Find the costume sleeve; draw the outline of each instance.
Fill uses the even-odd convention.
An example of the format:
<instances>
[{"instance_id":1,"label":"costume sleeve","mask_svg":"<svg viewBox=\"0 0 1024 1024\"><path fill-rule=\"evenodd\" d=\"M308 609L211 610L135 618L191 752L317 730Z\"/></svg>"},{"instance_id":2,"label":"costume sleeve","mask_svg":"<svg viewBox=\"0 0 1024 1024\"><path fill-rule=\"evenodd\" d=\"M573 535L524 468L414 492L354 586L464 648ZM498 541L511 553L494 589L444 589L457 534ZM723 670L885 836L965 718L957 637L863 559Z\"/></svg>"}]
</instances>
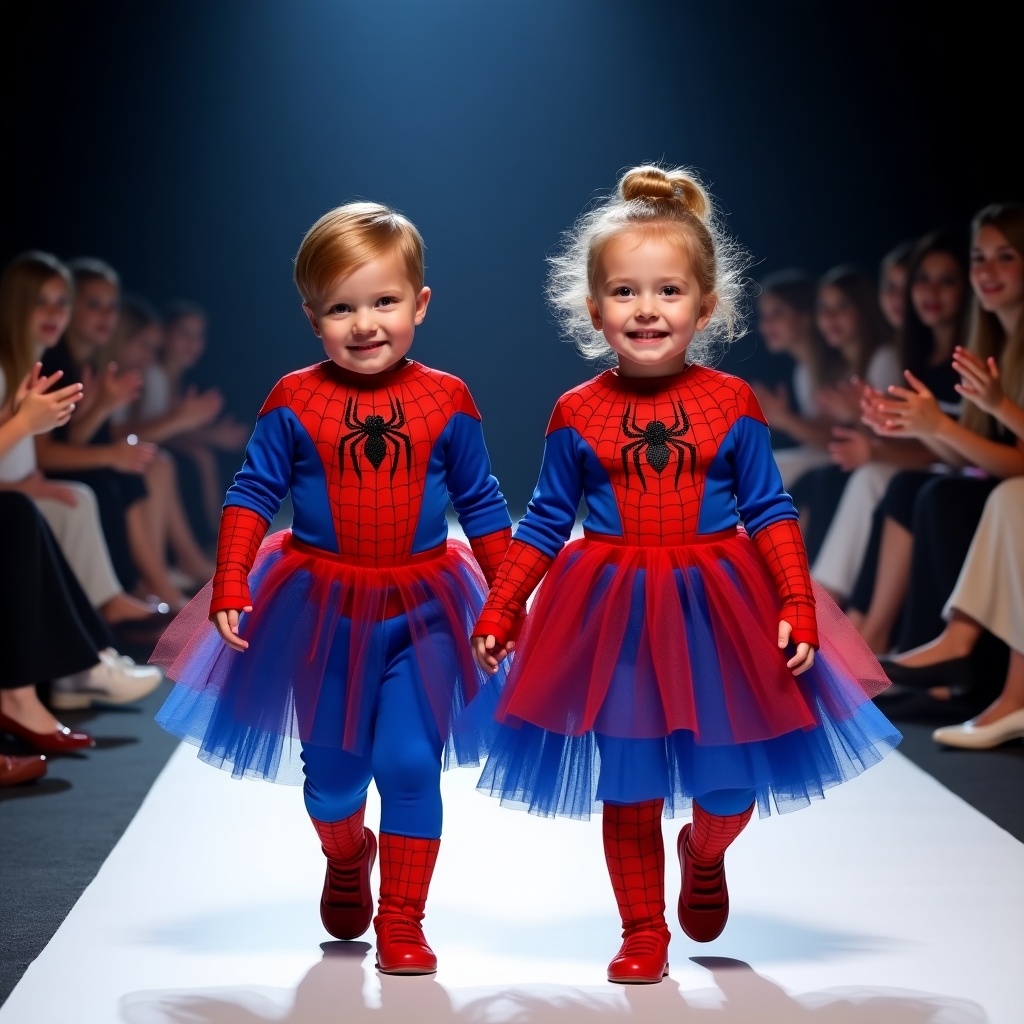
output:
<instances>
[{"instance_id":1,"label":"costume sleeve","mask_svg":"<svg viewBox=\"0 0 1024 1024\"><path fill-rule=\"evenodd\" d=\"M237 506L251 509L269 522L274 519L290 487L295 458L294 415L286 406L271 406L278 389L275 389L260 415L247 446L243 465L226 493L225 506Z\"/></svg>"},{"instance_id":2,"label":"costume sleeve","mask_svg":"<svg viewBox=\"0 0 1024 1024\"><path fill-rule=\"evenodd\" d=\"M489 586L493 586L499 569L508 551L511 540L511 526L501 530L475 537L469 538L471 548Z\"/></svg>"},{"instance_id":3,"label":"costume sleeve","mask_svg":"<svg viewBox=\"0 0 1024 1024\"><path fill-rule=\"evenodd\" d=\"M735 432L733 452L738 511L747 531L751 536L774 581L781 603L779 616L793 627L791 638L794 643L818 644L814 599L805 548L798 524L798 514L784 486L772 453L768 426L751 392L748 396L749 412L738 420L729 433Z\"/></svg>"},{"instance_id":4,"label":"costume sleeve","mask_svg":"<svg viewBox=\"0 0 1024 1024\"><path fill-rule=\"evenodd\" d=\"M213 581L213 592L210 609L210 615L223 610L241 610L251 605L248 577L261 543L269 527L269 522L250 509L237 506L228 506L223 509L218 537L217 566Z\"/></svg>"},{"instance_id":5,"label":"costume sleeve","mask_svg":"<svg viewBox=\"0 0 1024 1024\"><path fill-rule=\"evenodd\" d=\"M779 619L789 622L792 627L791 639L794 644L805 642L817 648L818 640L815 606L805 549L797 519L783 519L769 524L752 538L778 588L781 604Z\"/></svg>"},{"instance_id":6,"label":"costume sleeve","mask_svg":"<svg viewBox=\"0 0 1024 1024\"><path fill-rule=\"evenodd\" d=\"M494 635L502 645L514 637L528 598L543 577L554 558L570 536L582 494L582 470L577 445L579 435L572 428L564 426L557 406L549 430L539 479L525 515L518 525L513 542L499 571L474 631L474 636Z\"/></svg>"},{"instance_id":7,"label":"costume sleeve","mask_svg":"<svg viewBox=\"0 0 1024 1024\"><path fill-rule=\"evenodd\" d=\"M503 531L512 527L505 499L492 472L479 416L467 392L463 409L453 416L445 457L446 485L452 505L467 537L474 538Z\"/></svg>"},{"instance_id":8,"label":"costume sleeve","mask_svg":"<svg viewBox=\"0 0 1024 1024\"><path fill-rule=\"evenodd\" d=\"M554 559L528 543L514 539L499 570L484 607L473 631L474 636L494 635L499 644L503 645L516 636L524 614L526 600L541 580Z\"/></svg>"}]
</instances>

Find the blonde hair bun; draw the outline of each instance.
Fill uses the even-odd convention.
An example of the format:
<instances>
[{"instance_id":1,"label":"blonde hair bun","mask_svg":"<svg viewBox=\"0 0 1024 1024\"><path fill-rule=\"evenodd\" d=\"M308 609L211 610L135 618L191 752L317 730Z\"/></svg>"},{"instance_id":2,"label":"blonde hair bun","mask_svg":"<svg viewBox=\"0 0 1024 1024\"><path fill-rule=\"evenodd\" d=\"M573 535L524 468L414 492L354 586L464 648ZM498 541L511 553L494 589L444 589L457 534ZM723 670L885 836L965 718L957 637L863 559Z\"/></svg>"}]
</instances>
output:
<instances>
[{"instance_id":1,"label":"blonde hair bun","mask_svg":"<svg viewBox=\"0 0 1024 1024\"><path fill-rule=\"evenodd\" d=\"M682 209L705 223L711 210L711 203L707 193L697 180L681 169L667 171L655 165L644 165L628 171L621 179L619 185L619 194L624 201L629 202L676 204Z\"/></svg>"}]
</instances>

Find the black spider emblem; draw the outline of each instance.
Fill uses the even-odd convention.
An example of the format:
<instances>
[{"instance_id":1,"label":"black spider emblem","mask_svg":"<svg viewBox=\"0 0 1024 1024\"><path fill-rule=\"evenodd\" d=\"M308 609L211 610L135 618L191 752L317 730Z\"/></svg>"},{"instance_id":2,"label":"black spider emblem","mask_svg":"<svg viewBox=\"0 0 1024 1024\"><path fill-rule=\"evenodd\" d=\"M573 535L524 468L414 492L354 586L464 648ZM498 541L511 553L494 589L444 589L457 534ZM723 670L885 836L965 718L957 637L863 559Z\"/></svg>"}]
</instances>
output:
<instances>
[{"instance_id":1,"label":"black spider emblem","mask_svg":"<svg viewBox=\"0 0 1024 1024\"><path fill-rule=\"evenodd\" d=\"M621 449L623 466L628 486L630 455L643 491L647 488L640 457L642 451L648 464L659 475L669 463L670 450L674 450L678 457L674 483L678 485L683 467L685 453L689 451L691 480L695 475L696 446L692 443L680 439L690 431L690 422L681 402L676 401L677 414L670 426L659 420L654 420L641 429L636 422L635 414L631 415L631 407L628 403L622 418L622 430L626 437L637 439L623 445Z\"/></svg>"},{"instance_id":2,"label":"black spider emblem","mask_svg":"<svg viewBox=\"0 0 1024 1024\"><path fill-rule=\"evenodd\" d=\"M340 438L339 447L343 466L347 450L357 477L361 480L362 475L357 456L360 442L364 442L363 453L375 470L379 469L388 454L390 444L392 457L390 476L394 480L404 446L407 470L411 467L411 444L409 436L400 430L406 423L400 401L389 396L391 415L387 421L381 415L371 414L361 421L357 416L355 398L347 398L344 415L345 426L352 431Z\"/></svg>"}]
</instances>

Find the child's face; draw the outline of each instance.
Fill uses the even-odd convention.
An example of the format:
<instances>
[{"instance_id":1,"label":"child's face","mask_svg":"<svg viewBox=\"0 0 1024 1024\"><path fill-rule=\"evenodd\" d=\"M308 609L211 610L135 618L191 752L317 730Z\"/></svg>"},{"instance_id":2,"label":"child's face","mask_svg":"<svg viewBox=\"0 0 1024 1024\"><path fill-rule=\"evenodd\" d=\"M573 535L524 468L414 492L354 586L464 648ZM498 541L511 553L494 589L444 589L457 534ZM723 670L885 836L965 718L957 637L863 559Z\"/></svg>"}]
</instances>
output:
<instances>
[{"instance_id":1,"label":"child's face","mask_svg":"<svg viewBox=\"0 0 1024 1024\"><path fill-rule=\"evenodd\" d=\"M429 287L417 288L408 278L404 261L394 253L365 264L333 283L324 299L302 305L315 333L322 340L327 356L339 366L358 373L375 374L390 368L403 359L411 346L415 329L424 319L430 297Z\"/></svg>"},{"instance_id":2,"label":"child's face","mask_svg":"<svg viewBox=\"0 0 1024 1024\"><path fill-rule=\"evenodd\" d=\"M106 280L97 278L83 282L77 289L72 309L71 326L78 338L96 348L103 346L109 341L117 324L119 313L120 294L118 286Z\"/></svg>"},{"instance_id":3,"label":"child's face","mask_svg":"<svg viewBox=\"0 0 1024 1024\"><path fill-rule=\"evenodd\" d=\"M919 318L930 329L956 322L960 315L965 296L965 284L959 264L951 254L943 252L932 252L923 257L915 272L910 285L910 299Z\"/></svg>"},{"instance_id":4,"label":"child's face","mask_svg":"<svg viewBox=\"0 0 1024 1024\"><path fill-rule=\"evenodd\" d=\"M835 348L840 349L857 343L860 331L860 318L857 308L840 288L829 285L824 285L819 289L816 306L816 319L819 330L829 345Z\"/></svg>"},{"instance_id":5,"label":"child's face","mask_svg":"<svg viewBox=\"0 0 1024 1024\"><path fill-rule=\"evenodd\" d=\"M595 294L587 300L594 328L602 332L618 358L621 372L635 376L657 376L681 371L685 366L685 351L696 333L707 326L715 305L714 297L702 295L688 257L680 242L667 236L624 230L605 245L599 261Z\"/></svg>"},{"instance_id":6,"label":"child's face","mask_svg":"<svg viewBox=\"0 0 1024 1024\"><path fill-rule=\"evenodd\" d=\"M63 277L55 276L44 282L37 295L35 303L29 315L28 331L34 347L38 350L51 348L60 338L67 327L70 318L71 298L68 286Z\"/></svg>"},{"instance_id":7,"label":"child's face","mask_svg":"<svg viewBox=\"0 0 1024 1024\"><path fill-rule=\"evenodd\" d=\"M196 313L178 317L166 330L165 345L167 361L180 368L187 369L192 367L198 362L205 350L206 344L206 318Z\"/></svg>"},{"instance_id":8,"label":"child's face","mask_svg":"<svg viewBox=\"0 0 1024 1024\"><path fill-rule=\"evenodd\" d=\"M893 264L885 268L879 283L879 305L886 320L893 329L898 330L902 327L904 314L904 293L907 281L907 268L897 264Z\"/></svg>"},{"instance_id":9,"label":"child's face","mask_svg":"<svg viewBox=\"0 0 1024 1024\"><path fill-rule=\"evenodd\" d=\"M1005 235L992 225L983 225L977 233L972 244L970 277L972 286L983 309L992 312L1018 310L1024 302L1024 260L1019 252L1011 246Z\"/></svg>"}]
</instances>

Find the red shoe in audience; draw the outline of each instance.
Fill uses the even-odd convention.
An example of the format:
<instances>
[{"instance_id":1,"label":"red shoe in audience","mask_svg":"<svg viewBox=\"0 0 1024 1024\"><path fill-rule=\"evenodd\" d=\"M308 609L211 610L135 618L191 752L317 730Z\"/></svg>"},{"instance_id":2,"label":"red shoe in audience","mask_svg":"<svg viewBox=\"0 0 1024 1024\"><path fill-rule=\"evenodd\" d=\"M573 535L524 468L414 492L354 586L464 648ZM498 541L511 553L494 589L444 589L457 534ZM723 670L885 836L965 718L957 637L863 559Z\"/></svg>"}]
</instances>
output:
<instances>
[{"instance_id":1,"label":"red shoe in audience","mask_svg":"<svg viewBox=\"0 0 1024 1024\"><path fill-rule=\"evenodd\" d=\"M20 785L37 779L46 774L46 757L41 755L27 756L16 756L0 755L0 787Z\"/></svg>"},{"instance_id":2,"label":"red shoe in audience","mask_svg":"<svg viewBox=\"0 0 1024 1024\"><path fill-rule=\"evenodd\" d=\"M6 732L28 744L38 751L45 754L58 754L72 752L96 746L92 736L86 733L72 730L58 723L57 729L50 733L38 733L32 731L0 711L0 731Z\"/></svg>"}]
</instances>

